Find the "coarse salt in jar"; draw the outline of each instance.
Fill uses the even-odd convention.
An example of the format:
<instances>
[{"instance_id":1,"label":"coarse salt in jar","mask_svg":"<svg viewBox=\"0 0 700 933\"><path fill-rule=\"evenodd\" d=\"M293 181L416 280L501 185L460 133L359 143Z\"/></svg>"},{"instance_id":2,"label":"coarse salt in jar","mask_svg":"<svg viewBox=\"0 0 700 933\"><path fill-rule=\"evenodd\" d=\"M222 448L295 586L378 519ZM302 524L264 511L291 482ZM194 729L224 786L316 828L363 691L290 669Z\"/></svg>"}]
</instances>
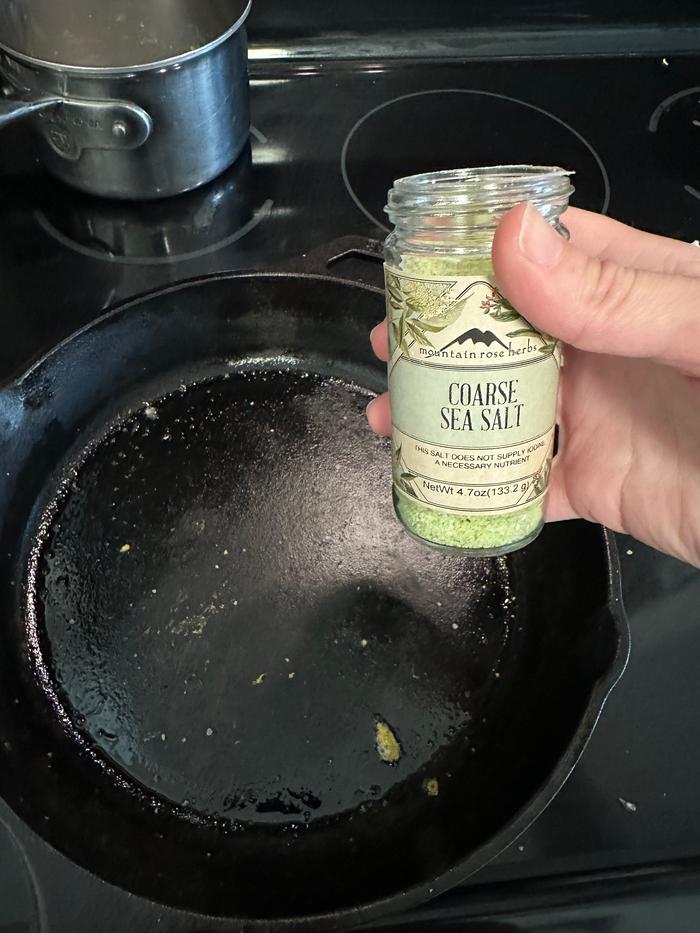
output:
<instances>
[{"instance_id":1,"label":"coarse salt in jar","mask_svg":"<svg viewBox=\"0 0 700 933\"><path fill-rule=\"evenodd\" d=\"M569 172L561 168L512 165L444 171L398 179L390 191L386 210L395 228L385 243L385 272L389 342L388 367L392 422L393 494L396 513L409 534L428 544L468 555L500 555L525 546L538 535L543 525L543 508L554 449L557 390L562 359L559 341L537 330L513 308L495 284L491 255L493 236L501 218L515 205L529 201L563 236L569 236L559 220L573 191Z\"/></svg>"}]
</instances>

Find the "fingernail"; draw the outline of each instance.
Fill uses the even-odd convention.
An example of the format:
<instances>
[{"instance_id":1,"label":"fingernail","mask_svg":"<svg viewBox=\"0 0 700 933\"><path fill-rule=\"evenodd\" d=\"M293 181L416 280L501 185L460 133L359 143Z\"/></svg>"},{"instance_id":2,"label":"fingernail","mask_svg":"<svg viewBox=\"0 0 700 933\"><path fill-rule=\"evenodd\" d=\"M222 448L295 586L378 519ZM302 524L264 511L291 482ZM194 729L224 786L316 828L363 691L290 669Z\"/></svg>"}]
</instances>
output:
<instances>
[{"instance_id":1,"label":"fingernail","mask_svg":"<svg viewBox=\"0 0 700 933\"><path fill-rule=\"evenodd\" d=\"M523 214L519 236L519 245L522 252L531 262L544 266L552 266L559 260L565 244L564 240L542 216L536 208L528 204Z\"/></svg>"}]
</instances>

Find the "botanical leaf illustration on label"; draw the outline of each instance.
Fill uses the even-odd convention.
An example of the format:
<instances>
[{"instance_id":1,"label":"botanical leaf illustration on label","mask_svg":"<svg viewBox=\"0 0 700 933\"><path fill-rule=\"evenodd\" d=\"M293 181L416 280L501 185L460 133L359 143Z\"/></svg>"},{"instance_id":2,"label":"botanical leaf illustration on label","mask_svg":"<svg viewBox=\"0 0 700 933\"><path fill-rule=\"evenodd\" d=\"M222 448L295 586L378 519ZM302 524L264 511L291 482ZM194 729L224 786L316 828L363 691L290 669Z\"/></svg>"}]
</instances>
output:
<instances>
[{"instance_id":1,"label":"botanical leaf illustration on label","mask_svg":"<svg viewBox=\"0 0 700 933\"><path fill-rule=\"evenodd\" d=\"M488 278L475 276L412 276L387 266L385 270L390 353L389 376L392 405L394 484L400 493L438 510L462 515L512 512L543 497L547 487L553 451L556 401L561 355L559 342L533 328L511 305Z\"/></svg>"}]
</instances>

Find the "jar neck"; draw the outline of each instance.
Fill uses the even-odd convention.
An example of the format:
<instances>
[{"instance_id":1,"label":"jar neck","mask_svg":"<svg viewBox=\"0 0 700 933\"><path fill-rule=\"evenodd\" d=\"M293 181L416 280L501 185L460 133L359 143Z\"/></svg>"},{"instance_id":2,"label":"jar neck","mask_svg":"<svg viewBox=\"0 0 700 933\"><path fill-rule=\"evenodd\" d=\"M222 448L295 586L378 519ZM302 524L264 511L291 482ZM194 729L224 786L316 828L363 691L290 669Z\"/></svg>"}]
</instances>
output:
<instances>
[{"instance_id":1,"label":"jar neck","mask_svg":"<svg viewBox=\"0 0 700 933\"><path fill-rule=\"evenodd\" d=\"M452 248L470 252L481 252L490 249L493 234L503 216L515 205L525 202L532 204L556 228L565 233L559 221L573 190L567 171L556 167L524 166L495 166L424 174L399 179L390 190L386 210L395 228L394 237L420 251L428 251L432 248Z\"/></svg>"},{"instance_id":2,"label":"jar neck","mask_svg":"<svg viewBox=\"0 0 700 933\"><path fill-rule=\"evenodd\" d=\"M471 229L457 228L453 230L442 230L408 224L404 225L397 224L394 230L387 239L387 244L392 245L400 251L408 250L412 253L428 255L438 253L458 253L468 255L490 255L493 243L493 238L497 225L481 229ZM568 241L570 233L558 214L547 219L558 233Z\"/></svg>"}]
</instances>

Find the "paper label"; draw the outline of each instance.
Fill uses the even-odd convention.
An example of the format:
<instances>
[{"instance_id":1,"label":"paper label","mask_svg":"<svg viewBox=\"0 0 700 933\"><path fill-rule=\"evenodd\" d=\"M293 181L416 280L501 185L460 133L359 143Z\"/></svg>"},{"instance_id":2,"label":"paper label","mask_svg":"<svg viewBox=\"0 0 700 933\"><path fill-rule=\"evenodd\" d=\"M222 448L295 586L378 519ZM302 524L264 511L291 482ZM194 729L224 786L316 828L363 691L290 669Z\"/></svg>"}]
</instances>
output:
<instances>
[{"instance_id":1,"label":"paper label","mask_svg":"<svg viewBox=\"0 0 700 933\"><path fill-rule=\"evenodd\" d=\"M506 300L489 278L482 276L412 276L386 265L385 270L390 357L388 367L391 398L394 484L406 495L435 510L462 515L512 512L540 499L546 491L552 459L561 349L558 342L533 328Z\"/></svg>"}]
</instances>

